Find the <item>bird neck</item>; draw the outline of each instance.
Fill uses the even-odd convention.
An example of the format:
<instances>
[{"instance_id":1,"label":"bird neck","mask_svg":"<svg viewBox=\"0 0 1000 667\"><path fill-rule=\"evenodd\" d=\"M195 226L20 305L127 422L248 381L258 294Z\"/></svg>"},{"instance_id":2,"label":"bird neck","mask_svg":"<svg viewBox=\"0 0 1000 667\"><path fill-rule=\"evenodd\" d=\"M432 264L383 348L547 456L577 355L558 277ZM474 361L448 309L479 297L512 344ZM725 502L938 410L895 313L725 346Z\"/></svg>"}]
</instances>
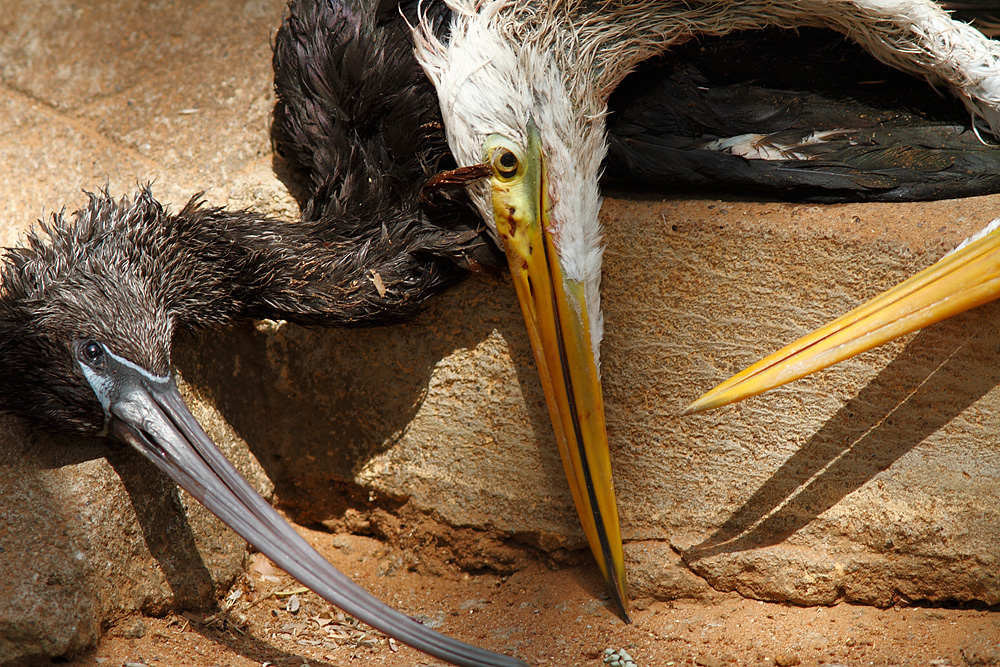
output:
<instances>
[{"instance_id":1,"label":"bird neck","mask_svg":"<svg viewBox=\"0 0 1000 667\"><path fill-rule=\"evenodd\" d=\"M192 328L239 319L280 319L307 325L378 325L400 320L414 313L428 297L465 275L461 254L475 245L477 234L465 228L452 233L446 228L425 224L419 215L395 207L358 207L358 214L334 218L328 211L317 219L289 222L242 211L208 207L195 197L164 228L177 242L164 244L178 253L170 278L170 309L179 327Z\"/></svg>"}]
</instances>

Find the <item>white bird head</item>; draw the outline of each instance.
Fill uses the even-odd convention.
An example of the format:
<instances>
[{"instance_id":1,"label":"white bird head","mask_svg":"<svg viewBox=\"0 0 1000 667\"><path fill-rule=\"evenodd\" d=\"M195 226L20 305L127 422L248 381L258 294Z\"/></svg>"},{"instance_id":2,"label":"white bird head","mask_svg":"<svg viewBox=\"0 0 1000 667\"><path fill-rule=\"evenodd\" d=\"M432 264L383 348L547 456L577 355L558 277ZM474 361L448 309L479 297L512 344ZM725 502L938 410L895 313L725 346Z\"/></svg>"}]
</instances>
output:
<instances>
[{"instance_id":1,"label":"white bird head","mask_svg":"<svg viewBox=\"0 0 1000 667\"><path fill-rule=\"evenodd\" d=\"M559 446L583 527L621 614L627 618L627 597L620 532L611 476L599 375L599 346L604 330L599 298L603 247L598 216L601 204L598 176L605 153L605 106L586 67L586 55L576 48L566 14L544 7L525 7L501 0L478 4L473 0L456 0L449 42L440 41L426 20L415 30L417 58L436 87L450 145L460 166L489 164L492 176L470 186L470 192L484 219L503 244L529 332Z\"/></svg>"},{"instance_id":2,"label":"white bird head","mask_svg":"<svg viewBox=\"0 0 1000 667\"><path fill-rule=\"evenodd\" d=\"M598 216L601 205L599 182L601 164L606 154L605 121L606 105L593 88L578 53L571 53L565 15L536 8L523 8L512 17L508 0L495 0L472 12L465 4L453 6L455 16L449 41L443 43L426 24L417 29L416 54L438 91L449 144L460 166L489 163L494 169L493 178L470 185L471 196L490 228L503 238L495 211L494 193L508 183L503 176L540 159L540 175L549 205L547 231L552 237L565 279L584 284L596 364L599 369L599 345L603 331L599 294L602 256L601 231Z\"/></svg>"}]
</instances>

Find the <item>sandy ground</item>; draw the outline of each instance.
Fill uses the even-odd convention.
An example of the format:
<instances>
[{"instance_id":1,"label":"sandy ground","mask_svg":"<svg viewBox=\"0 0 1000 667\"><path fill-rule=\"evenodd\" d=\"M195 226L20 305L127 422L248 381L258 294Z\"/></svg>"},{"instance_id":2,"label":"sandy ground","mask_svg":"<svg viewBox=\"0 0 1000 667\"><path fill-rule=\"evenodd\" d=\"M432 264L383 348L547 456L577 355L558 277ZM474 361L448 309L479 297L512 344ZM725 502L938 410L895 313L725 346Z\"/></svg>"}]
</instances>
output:
<instances>
[{"instance_id":1,"label":"sandy ground","mask_svg":"<svg viewBox=\"0 0 1000 667\"><path fill-rule=\"evenodd\" d=\"M632 625L624 625L597 596L602 585L590 566L563 567L536 561L511 576L469 575L452 566L431 574L414 552L357 535L300 529L304 536L337 567L383 599L437 629L462 640L518 656L533 665L601 666L607 649L626 649L638 667L750 665L921 665L947 667L1000 665L1000 610L899 607L884 609L846 605L806 608L754 601L722 594L716 601L637 604ZM259 554L251 556L247 576L238 581L219 611L162 618L130 618L111 629L95 650L68 663L73 665L230 666L273 665L277 667L369 665L407 667L440 663L374 632L301 587Z\"/></svg>"}]
</instances>

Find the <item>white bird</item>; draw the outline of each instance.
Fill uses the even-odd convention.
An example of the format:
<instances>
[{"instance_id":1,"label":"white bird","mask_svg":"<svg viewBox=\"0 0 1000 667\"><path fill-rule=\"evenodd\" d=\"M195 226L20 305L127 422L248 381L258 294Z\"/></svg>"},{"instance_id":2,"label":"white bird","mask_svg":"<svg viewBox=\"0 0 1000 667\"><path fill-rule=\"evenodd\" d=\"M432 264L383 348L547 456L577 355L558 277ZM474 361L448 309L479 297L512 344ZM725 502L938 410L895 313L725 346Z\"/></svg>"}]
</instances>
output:
<instances>
[{"instance_id":1,"label":"white bird","mask_svg":"<svg viewBox=\"0 0 1000 667\"><path fill-rule=\"evenodd\" d=\"M601 244L599 172L606 149L605 115L608 96L637 64L689 38L771 26L831 28L850 37L883 62L952 89L995 134L1000 128L1000 44L952 18L930 0L684 0L555 0L547 3L506 0L445 0L453 12L449 35L443 40L430 20L424 19L414 29L416 55L437 90L449 144L460 166L490 164L492 176L468 187L484 219L503 244L528 328L567 475L588 540L621 614L627 619L627 591L619 524L612 483L599 376L603 318L600 306Z\"/></svg>"}]
</instances>

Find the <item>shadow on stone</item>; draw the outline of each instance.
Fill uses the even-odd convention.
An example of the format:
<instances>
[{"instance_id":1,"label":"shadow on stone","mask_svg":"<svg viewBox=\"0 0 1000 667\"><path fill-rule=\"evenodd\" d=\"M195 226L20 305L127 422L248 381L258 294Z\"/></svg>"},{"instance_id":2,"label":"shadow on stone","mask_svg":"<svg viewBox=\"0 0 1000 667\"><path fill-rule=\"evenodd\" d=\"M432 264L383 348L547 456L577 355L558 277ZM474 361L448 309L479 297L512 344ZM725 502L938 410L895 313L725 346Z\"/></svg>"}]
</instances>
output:
<instances>
[{"instance_id":1,"label":"shadow on stone","mask_svg":"<svg viewBox=\"0 0 1000 667\"><path fill-rule=\"evenodd\" d=\"M52 476L47 469L58 467L61 456L80 453L76 447L34 440L14 418L6 417L0 433L0 664L14 667L39 664L54 656L74 656L96 641L100 633L99 592L95 590L90 564L79 556L87 539L68 518L64 500L51 488ZM85 446L88 459L93 450Z\"/></svg>"},{"instance_id":2,"label":"shadow on stone","mask_svg":"<svg viewBox=\"0 0 1000 667\"><path fill-rule=\"evenodd\" d=\"M273 483L282 507L293 512L297 522L309 524L336 515L368 494L352 492L355 477L371 459L392 447L404 433L422 404L435 366L456 349L474 347L492 333L492 325L473 315L454 290L437 298L431 307L413 321L389 327L365 329L308 328L284 324L242 324L228 330L179 337L173 360L188 381L216 406L240 437L245 440ZM405 498L395 498L389 504L403 502Z\"/></svg>"},{"instance_id":3,"label":"shadow on stone","mask_svg":"<svg viewBox=\"0 0 1000 667\"><path fill-rule=\"evenodd\" d=\"M870 480L975 403L1000 382L1000 348L996 343L1000 321L1000 306L991 304L955 317L918 334L886 368L841 409L708 539L684 551L684 560L693 566L700 560L720 554L744 551L775 545L782 542Z\"/></svg>"},{"instance_id":4,"label":"shadow on stone","mask_svg":"<svg viewBox=\"0 0 1000 667\"><path fill-rule=\"evenodd\" d=\"M30 445L24 447L22 454L25 463L34 468L45 470L53 470L107 457L110 447L120 447L104 439L57 434L39 430L31 435Z\"/></svg>"},{"instance_id":5,"label":"shadow on stone","mask_svg":"<svg viewBox=\"0 0 1000 667\"><path fill-rule=\"evenodd\" d=\"M295 173L285 160L276 153L272 154L271 166L275 175L287 189L289 193L295 200L300 210L304 209L309 201L310 193L309 186L304 182L305 180Z\"/></svg>"},{"instance_id":6,"label":"shadow on stone","mask_svg":"<svg viewBox=\"0 0 1000 667\"><path fill-rule=\"evenodd\" d=\"M179 494L179 488L150 462L129 447L111 444L106 458L121 480L129 497L150 554L157 562L173 595L173 608L218 609L216 585L203 560ZM167 613L168 609L155 608L141 610L156 615Z\"/></svg>"}]
</instances>

